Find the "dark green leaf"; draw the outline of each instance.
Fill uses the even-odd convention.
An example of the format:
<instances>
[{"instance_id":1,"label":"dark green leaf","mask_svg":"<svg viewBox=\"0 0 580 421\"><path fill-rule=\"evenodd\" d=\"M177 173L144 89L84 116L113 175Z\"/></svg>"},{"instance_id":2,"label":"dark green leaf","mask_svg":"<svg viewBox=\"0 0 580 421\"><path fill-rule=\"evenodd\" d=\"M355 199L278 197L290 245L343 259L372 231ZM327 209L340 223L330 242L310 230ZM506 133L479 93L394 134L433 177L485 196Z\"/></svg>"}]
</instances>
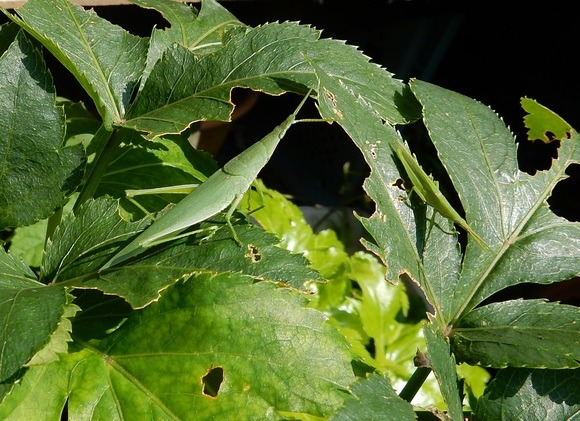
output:
<instances>
[{"instance_id":1,"label":"dark green leaf","mask_svg":"<svg viewBox=\"0 0 580 421\"><path fill-rule=\"evenodd\" d=\"M454 327L451 335L453 349L458 358L470 364L497 367L510 366L559 369L564 368L576 368L580 366L580 308L561 304L546 302L542 300L516 300L491 304L475 309L462 318L459 324Z\"/></svg>"},{"instance_id":2,"label":"dark green leaf","mask_svg":"<svg viewBox=\"0 0 580 421\"><path fill-rule=\"evenodd\" d=\"M569 420L576 419L580 411L580 370L516 369L507 368L500 371L488 387L485 394L479 401L475 414L478 420L498 420L515 421L524 420L528 421Z\"/></svg>"},{"instance_id":3,"label":"dark green leaf","mask_svg":"<svg viewBox=\"0 0 580 421\"><path fill-rule=\"evenodd\" d=\"M62 108L55 105L56 98L52 79L39 52L26 37L24 33L20 33L16 40L0 58L0 140L0 149L3 155L0 165L0 230L10 227L29 225L50 215L65 203L67 197L76 188L81 176L84 154L81 147L63 147L65 118Z\"/></svg>"},{"instance_id":4,"label":"dark green leaf","mask_svg":"<svg viewBox=\"0 0 580 421\"><path fill-rule=\"evenodd\" d=\"M82 7L65 0L31 0L17 10L18 17L14 15L9 15L43 44L77 79L93 100L106 126L110 127L122 120L134 88L145 67L147 40L133 36L121 28L101 18L92 10L85 11Z\"/></svg>"},{"instance_id":5,"label":"dark green leaf","mask_svg":"<svg viewBox=\"0 0 580 421\"><path fill-rule=\"evenodd\" d=\"M171 26L162 30L155 29L151 36L147 60L147 65L141 84L145 82L153 66L162 55L165 50L174 43L178 43L192 51L197 55L207 54L221 48L224 36L228 30L243 25L235 17L216 1L212 0L203 0L198 15L198 10L184 3L159 0L131 0L141 7L154 9L160 12Z\"/></svg>"},{"instance_id":6,"label":"dark green leaf","mask_svg":"<svg viewBox=\"0 0 580 421\"><path fill-rule=\"evenodd\" d=\"M462 403L463 399L461 395L462 391L459 387L459 382L456 369L456 362L454 357L451 353L449 342L433 324L425 326L424 331L425 337L427 341L429 361L440 387L441 392L447 405L449 414L454 421L463 421Z\"/></svg>"},{"instance_id":7,"label":"dark green leaf","mask_svg":"<svg viewBox=\"0 0 580 421\"><path fill-rule=\"evenodd\" d=\"M377 374L372 374L366 379L361 380L351 386L351 392L353 396L346 399L344 407L329 419L332 421L352 421L357 420L374 421L386 421L391 420L395 421L414 420L416 416L411 405L399 397L385 378Z\"/></svg>"},{"instance_id":8,"label":"dark green leaf","mask_svg":"<svg viewBox=\"0 0 580 421\"><path fill-rule=\"evenodd\" d=\"M0 340L0 381L4 381L13 375L39 351L43 346L49 342L51 334L56 330L63 314L66 301L66 296L64 288L44 285L38 282L33 272L25 265L0 247L0 315L2 336Z\"/></svg>"},{"instance_id":9,"label":"dark green leaf","mask_svg":"<svg viewBox=\"0 0 580 421\"><path fill-rule=\"evenodd\" d=\"M394 122L407 121L410 115L417 116L412 101L407 109L401 110L395 105L396 101L402 101L409 96L404 94L402 82L392 78L390 73L369 62L367 58L354 48L334 40L319 40L320 32L306 26L292 23L272 23L238 32L219 50L200 59L187 48L176 45L166 50L162 58L157 62L129 113L125 126L144 132L153 137L169 133L179 133L196 120L229 120L231 111L230 92L235 87L245 87L276 95L290 90L305 93L308 87L315 87L315 78L310 62L319 62L333 72L333 76L349 84L365 88L362 94L371 103L375 105L383 117ZM310 59L304 58L307 52Z\"/></svg>"},{"instance_id":10,"label":"dark green leaf","mask_svg":"<svg viewBox=\"0 0 580 421\"><path fill-rule=\"evenodd\" d=\"M447 284L445 291L450 293L439 296L438 301L446 302L445 317L452 324L467 311L495 292L520 282L549 283L570 279L580 272L578 253L580 246L580 223L568 221L552 213L547 202L555 185L567 176L565 172L570 164L579 162L578 133L572 130L569 139L562 140L557 157L548 171L539 171L533 176L519 170L513 136L493 111L475 100L424 82L414 81L411 87L424 107L424 119L431 138L462 202L468 224L488 243L489 250L485 250L470 242L465 254L461 276L454 282L439 280ZM453 115L453 124L449 123L449 115Z\"/></svg>"}]
</instances>

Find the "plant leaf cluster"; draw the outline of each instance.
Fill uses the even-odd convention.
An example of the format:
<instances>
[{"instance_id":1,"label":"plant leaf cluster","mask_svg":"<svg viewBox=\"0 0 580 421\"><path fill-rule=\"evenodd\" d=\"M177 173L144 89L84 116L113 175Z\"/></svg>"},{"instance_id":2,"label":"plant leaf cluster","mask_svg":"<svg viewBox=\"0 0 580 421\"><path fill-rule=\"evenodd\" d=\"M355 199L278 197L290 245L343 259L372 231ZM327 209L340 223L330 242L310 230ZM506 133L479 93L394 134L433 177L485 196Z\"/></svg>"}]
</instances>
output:
<instances>
[{"instance_id":1,"label":"plant leaf cluster","mask_svg":"<svg viewBox=\"0 0 580 421\"><path fill-rule=\"evenodd\" d=\"M472 407L478 420L537 413L573 416L579 409L580 313L577 307L538 300L487 301L498 292L521 283L548 284L572 279L580 274L580 225L553 214L547 200L570 166L579 163L578 133L557 115L529 98L521 99L531 139L559 142L558 155L547 170L531 175L518 170L514 137L494 111L475 100L416 79L404 84L349 44L321 37L320 30L293 22L246 26L213 0L204 0L199 9L183 3L157 0L134 0L135 4L161 13L171 27L152 30L151 37L139 37L66 0L30 0L14 12L3 11L12 22L0 27L0 230L15 230L14 241L0 248L0 311L3 332L0 347L0 417L4 419L60 419L65 408L70 419L211 419L231 413L242 419L347 419L416 418L412 405L399 397L390 383L410 373L397 373L398 358L409 359L412 345L423 346L444 402L445 417L464 419L464 390L457 366L461 362L500 370ZM222 213L193 228L189 235L149 248L145 254L102 271L104 263L183 197L164 188L200 184L218 168L209 155L191 148L189 137L203 120L230 121L233 108L231 93L234 88L247 88L275 96L289 92L314 97L321 118L341 126L360 150L372 171L363 186L376 207L371 217L358 217L373 240L362 243L385 264L381 268L365 253L347 257L329 233L318 236L283 225L273 215L255 213L260 226L252 225L242 211L235 213L234 229L243 246L236 243ZM431 141L457 195L460 211L483 245L411 193L412 184L396 151L415 141ZM63 64L91 98L96 114L60 99L42 52L47 51ZM394 319L409 310L405 290L377 280L376 273L393 283L409 279L422 292L428 312L421 331L418 324L403 325ZM428 137L416 139L404 138L400 126L422 124ZM369 376L352 369L353 360L367 365ZM159 189L157 194L127 195ZM33 232L37 239L29 242L25 232ZM376 351L368 352L371 337Z\"/></svg>"}]
</instances>

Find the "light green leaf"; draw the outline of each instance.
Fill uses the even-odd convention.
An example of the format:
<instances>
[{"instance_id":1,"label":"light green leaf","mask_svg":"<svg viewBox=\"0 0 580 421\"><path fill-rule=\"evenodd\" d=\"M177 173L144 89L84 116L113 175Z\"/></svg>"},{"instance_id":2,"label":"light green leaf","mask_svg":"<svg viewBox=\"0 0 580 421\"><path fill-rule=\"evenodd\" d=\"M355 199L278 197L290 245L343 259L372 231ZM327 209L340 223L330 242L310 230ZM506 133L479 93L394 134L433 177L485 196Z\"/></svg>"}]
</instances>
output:
<instances>
[{"instance_id":1,"label":"light green leaf","mask_svg":"<svg viewBox=\"0 0 580 421\"><path fill-rule=\"evenodd\" d=\"M451 336L454 351L460 360L473 364L496 367L514 366L518 367L551 368L555 369L580 367L580 308L572 306L546 302L542 300L517 300L490 304L476 309L466 315L453 329Z\"/></svg>"},{"instance_id":2,"label":"light green leaf","mask_svg":"<svg viewBox=\"0 0 580 421\"><path fill-rule=\"evenodd\" d=\"M0 164L0 230L10 227L29 225L52 214L65 203L67 198L77 186L80 181L84 158L82 147L63 147L65 118L62 108L56 106L56 98L52 79L46 68L40 53L22 32L0 58L0 134L0 149L3 157Z\"/></svg>"},{"instance_id":3,"label":"light green leaf","mask_svg":"<svg viewBox=\"0 0 580 421\"><path fill-rule=\"evenodd\" d=\"M126 107L130 101L133 90L145 67L147 40L133 36L121 28L101 18L93 10L87 10L66 0L30 0L22 7L16 10L17 15L8 15L41 42L73 75L92 98L105 124L109 128L114 124L120 123L124 116Z\"/></svg>"},{"instance_id":4,"label":"light green leaf","mask_svg":"<svg viewBox=\"0 0 580 421\"><path fill-rule=\"evenodd\" d=\"M231 110L230 93L234 87L244 87L276 95L288 91L305 92L316 84L310 61L317 60L334 71L335 77L349 83L367 88L364 92L369 101L376 104L383 116L393 122L408 121L408 114L416 115L415 105L404 92L402 82L391 77L390 73L369 62L367 58L351 47L334 40L319 40L320 32L304 25L292 23L272 23L236 33L221 49L200 59L187 48L176 45L166 50L162 58L157 62L130 111L124 126L146 133L150 138L169 133L180 133L193 122L201 120L214 120L229 121ZM404 116L394 102L409 102ZM309 53L310 59L306 61L304 53Z\"/></svg>"},{"instance_id":5,"label":"light green leaf","mask_svg":"<svg viewBox=\"0 0 580 421\"><path fill-rule=\"evenodd\" d=\"M500 419L508 421L528 420L533 421L560 420L570 420L577 419L580 409L580 369L568 370L528 369L509 369L499 371L480 400L475 413L477 419L488 420L495 420Z\"/></svg>"},{"instance_id":6,"label":"light green leaf","mask_svg":"<svg viewBox=\"0 0 580 421\"><path fill-rule=\"evenodd\" d=\"M8 253L0 246L0 321L2 319L0 345L0 381L5 381L13 375L39 351L43 346L49 342L51 334L56 330L63 314L66 302L66 296L64 288L44 285L38 282L33 272L24 264Z\"/></svg>"},{"instance_id":7,"label":"light green leaf","mask_svg":"<svg viewBox=\"0 0 580 421\"><path fill-rule=\"evenodd\" d=\"M445 289L451 294L438 297L436 301L445 302L444 318L453 323L469 310L497 291L523 281L543 284L570 279L580 274L580 260L577 253L580 248L580 223L568 221L552 213L547 202L555 185L566 176L565 172L569 165L579 162L578 134L572 130L569 139L563 140L557 158L548 171L539 171L533 176L518 170L514 137L492 110L474 100L424 82L414 81L411 87L424 107L424 119L431 138L462 202L467 222L489 244L490 250L483 250L471 241L467 248L460 277ZM453 115L453 125L449 124L449 115Z\"/></svg>"},{"instance_id":8,"label":"light green leaf","mask_svg":"<svg viewBox=\"0 0 580 421\"><path fill-rule=\"evenodd\" d=\"M366 379L360 380L351 386L351 392L353 396L346 399L344 407L329 419L332 421L342 421L359 420L374 421L386 421L390 420L397 421L412 420L416 419L416 415L411 405L405 401L398 397L396 393L385 378L377 374L372 374Z\"/></svg>"},{"instance_id":9,"label":"light green leaf","mask_svg":"<svg viewBox=\"0 0 580 421\"><path fill-rule=\"evenodd\" d=\"M539 139L546 143L550 142L556 139L563 140L569 138L572 129L568 123L555 113L533 100L528 98L522 98L521 101L522 108L528 113L524 118L525 125L528 129L528 140L534 141Z\"/></svg>"},{"instance_id":10,"label":"light green leaf","mask_svg":"<svg viewBox=\"0 0 580 421\"><path fill-rule=\"evenodd\" d=\"M276 411L303 412L321 416L330 414L341 405L347 387L354 379L350 365L350 354L343 338L324 321L324 316L315 310L304 308L305 300L291 291L268 283L254 283L252 278L237 274L223 274L218 276L200 275L175 285L166 291L159 301L134 314L108 338L100 342L82 343L87 349L69 355L69 360L45 366L59 368L52 373L54 387L45 394L35 394L33 398L42 400L36 406L41 406L67 393L69 418L83 418L90 412L92 418L115 419L122 413L124 419L139 420L152 417L156 419L211 420L230 414L241 419L279 419ZM18 402L21 407L34 406L25 400ZM9 396L2 406L13 404ZM207 376L210 372L216 376L210 381ZM28 372L22 381L25 386ZM63 378L71 379L68 385Z\"/></svg>"}]
</instances>

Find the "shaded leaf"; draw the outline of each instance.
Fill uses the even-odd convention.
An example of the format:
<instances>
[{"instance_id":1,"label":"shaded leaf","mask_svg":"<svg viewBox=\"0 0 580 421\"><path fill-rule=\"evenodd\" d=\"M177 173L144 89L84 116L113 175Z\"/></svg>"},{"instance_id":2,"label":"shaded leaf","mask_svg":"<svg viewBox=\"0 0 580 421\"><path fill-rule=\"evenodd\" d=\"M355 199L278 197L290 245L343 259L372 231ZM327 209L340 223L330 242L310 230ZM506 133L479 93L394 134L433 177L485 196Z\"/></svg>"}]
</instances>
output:
<instances>
[{"instance_id":1,"label":"shaded leaf","mask_svg":"<svg viewBox=\"0 0 580 421\"><path fill-rule=\"evenodd\" d=\"M86 202L79 210L76 215L72 214L65 215L52 237L47 244L45 257L41 269L41 278L47 282L57 283L79 277L78 282L98 269L124 241L133 237L151 222L146 219L133 223L123 220L119 214L117 201L109 198L101 198Z\"/></svg>"},{"instance_id":2,"label":"shaded leaf","mask_svg":"<svg viewBox=\"0 0 580 421\"><path fill-rule=\"evenodd\" d=\"M0 166L0 230L10 227L29 225L52 214L65 203L67 196L71 194L80 181L84 159L84 154L81 147L63 147L65 118L62 108L56 106L56 98L52 79L46 68L40 53L22 32L0 58L0 142L3 157Z\"/></svg>"},{"instance_id":3,"label":"shaded leaf","mask_svg":"<svg viewBox=\"0 0 580 421\"><path fill-rule=\"evenodd\" d=\"M366 421L379 420L391 420L395 421L412 420L416 419L415 412L410 404L398 397L396 393L385 378L377 374L372 374L366 379L359 380L351 386L351 392L353 396L346 399L344 407L340 409L337 413L330 418L331 421L368 420Z\"/></svg>"},{"instance_id":4,"label":"shaded leaf","mask_svg":"<svg viewBox=\"0 0 580 421\"><path fill-rule=\"evenodd\" d=\"M114 124L119 123L125 114L125 109L129 102L134 88L145 66L147 44L147 40L132 35L121 28L101 18L93 10L85 10L80 6L65 0L32 0L16 10L17 15L8 15L41 42L76 78L93 100L106 126L110 128Z\"/></svg>"},{"instance_id":5,"label":"shaded leaf","mask_svg":"<svg viewBox=\"0 0 580 421\"><path fill-rule=\"evenodd\" d=\"M475 414L477 419L488 420L500 419L505 420L528 420L532 421L557 420L568 420L575 419L580 412L580 370L516 369L508 368L499 371L488 387L485 394L479 401Z\"/></svg>"},{"instance_id":6,"label":"shaded leaf","mask_svg":"<svg viewBox=\"0 0 580 421\"><path fill-rule=\"evenodd\" d=\"M0 320L2 320L0 350L0 381L4 381L12 376L40 350L43 346L49 342L51 334L56 330L63 314L66 302L66 296L64 288L44 285L38 282L33 272L24 264L8 253L0 246Z\"/></svg>"},{"instance_id":7,"label":"shaded leaf","mask_svg":"<svg viewBox=\"0 0 580 421\"><path fill-rule=\"evenodd\" d=\"M116 136L123 136L123 141L119 147L118 152L110 163L96 192L96 197L107 195L119 199L121 208L130 215L133 220L145 216L143 209L152 214L160 211L168 205L177 202L183 198L184 194L157 193L142 194L137 190L163 188L182 185L196 185L202 182L217 169L217 165L209 154L198 151L192 147L185 136L172 136L168 138L158 138L153 141L146 140L135 132L124 131ZM133 190L134 197L129 201L127 190ZM140 208L135 206L134 201L139 204Z\"/></svg>"},{"instance_id":8,"label":"shaded leaf","mask_svg":"<svg viewBox=\"0 0 580 421\"><path fill-rule=\"evenodd\" d=\"M510 366L559 369L564 368L576 368L580 366L580 311L578 307L546 302L542 300L516 300L491 304L475 309L462 318L459 324L454 327L451 335L454 352L460 360L473 364L496 367Z\"/></svg>"},{"instance_id":9,"label":"shaded leaf","mask_svg":"<svg viewBox=\"0 0 580 421\"><path fill-rule=\"evenodd\" d=\"M59 363L50 364L53 388L44 394L20 398L13 392L1 406L15 406L14 401L18 400L19 407L39 406L59 400L64 394L68 395L68 415L74 418L83 417L88 409L86 402L94 402L90 409L91 417L109 419L121 413L128 419L154 418L158 419L211 420L232 413L241 419L278 419L277 410L326 415L337 409L345 396L344 390L353 379L348 349L342 337L332 328L324 323L324 316L315 310L303 308L305 300L286 289L281 289L270 283L254 283L251 278L234 274L223 274L215 277L205 275L193 277L168 289L159 301L131 315L128 320L109 337L65 358ZM215 397L209 396L208 372L220 368L222 373L213 384ZM42 401L35 405L25 399L37 399L43 395ZM22 383L24 388L27 381L28 372ZM28 373L36 373L32 367Z\"/></svg>"}]
</instances>

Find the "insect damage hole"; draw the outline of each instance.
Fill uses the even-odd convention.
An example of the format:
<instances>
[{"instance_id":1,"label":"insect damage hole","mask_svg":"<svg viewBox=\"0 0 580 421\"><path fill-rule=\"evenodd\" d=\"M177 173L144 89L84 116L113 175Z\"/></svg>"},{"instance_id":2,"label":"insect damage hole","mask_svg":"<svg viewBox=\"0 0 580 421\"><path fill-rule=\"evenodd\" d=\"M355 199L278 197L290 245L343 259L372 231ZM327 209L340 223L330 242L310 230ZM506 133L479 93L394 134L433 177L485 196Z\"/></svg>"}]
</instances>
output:
<instances>
[{"instance_id":1,"label":"insect damage hole","mask_svg":"<svg viewBox=\"0 0 580 421\"><path fill-rule=\"evenodd\" d=\"M212 366L202 378L203 389L202 390L203 394L214 398L218 396L219 390L224 379L224 371L222 367L216 367Z\"/></svg>"},{"instance_id":2,"label":"insect damage hole","mask_svg":"<svg viewBox=\"0 0 580 421\"><path fill-rule=\"evenodd\" d=\"M258 247L252 244L247 244L248 251L244 256L252 261L252 263L257 263L261 261L262 257L262 256L259 252L259 251Z\"/></svg>"}]
</instances>

